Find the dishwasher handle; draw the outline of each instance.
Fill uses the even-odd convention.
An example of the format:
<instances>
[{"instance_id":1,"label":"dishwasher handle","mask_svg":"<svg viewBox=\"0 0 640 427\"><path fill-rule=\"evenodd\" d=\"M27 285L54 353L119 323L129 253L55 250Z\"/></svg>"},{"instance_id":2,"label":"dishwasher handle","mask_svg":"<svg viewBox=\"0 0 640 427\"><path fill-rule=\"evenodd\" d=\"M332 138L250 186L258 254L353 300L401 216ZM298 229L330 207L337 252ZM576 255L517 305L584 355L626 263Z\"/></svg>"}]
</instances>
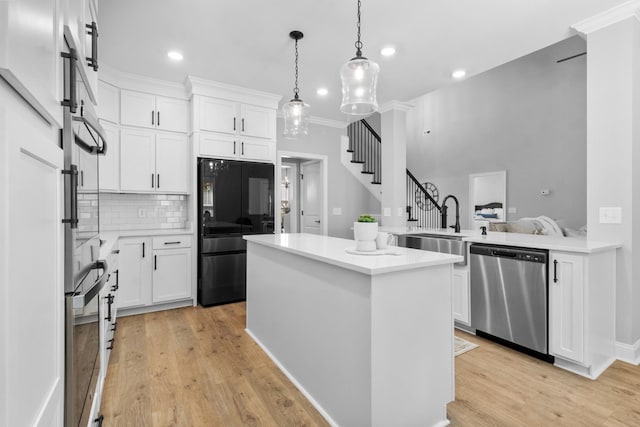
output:
<instances>
[{"instance_id":1,"label":"dishwasher handle","mask_svg":"<svg viewBox=\"0 0 640 427\"><path fill-rule=\"evenodd\" d=\"M491 253L492 256L497 257L517 258L518 257L518 253L509 251L501 250L492 250Z\"/></svg>"}]
</instances>

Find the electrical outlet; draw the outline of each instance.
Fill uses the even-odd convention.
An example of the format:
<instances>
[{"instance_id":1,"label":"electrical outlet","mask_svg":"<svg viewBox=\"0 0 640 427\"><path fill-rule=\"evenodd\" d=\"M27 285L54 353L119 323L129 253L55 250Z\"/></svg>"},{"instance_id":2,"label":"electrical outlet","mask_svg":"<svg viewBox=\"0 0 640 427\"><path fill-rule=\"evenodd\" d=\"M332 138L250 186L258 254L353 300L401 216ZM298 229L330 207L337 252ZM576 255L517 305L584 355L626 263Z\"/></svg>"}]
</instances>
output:
<instances>
[{"instance_id":1,"label":"electrical outlet","mask_svg":"<svg viewBox=\"0 0 640 427\"><path fill-rule=\"evenodd\" d=\"M138 208L138 218L145 218L146 216L146 212L144 208Z\"/></svg>"},{"instance_id":2,"label":"electrical outlet","mask_svg":"<svg viewBox=\"0 0 640 427\"><path fill-rule=\"evenodd\" d=\"M397 216L400 217L404 217L405 215L405 209L401 208L403 207L398 207L397 210Z\"/></svg>"},{"instance_id":3,"label":"electrical outlet","mask_svg":"<svg viewBox=\"0 0 640 427\"><path fill-rule=\"evenodd\" d=\"M517 208L515 207L508 207L508 213L511 214L516 214L517 212Z\"/></svg>"},{"instance_id":4,"label":"electrical outlet","mask_svg":"<svg viewBox=\"0 0 640 427\"><path fill-rule=\"evenodd\" d=\"M391 208L387 208L389 207L383 209L383 215L388 217L391 216Z\"/></svg>"},{"instance_id":5,"label":"electrical outlet","mask_svg":"<svg viewBox=\"0 0 640 427\"><path fill-rule=\"evenodd\" d=\"M342 215L342 209L339 207L334 207L333 210L333 215Z\"/></svg>"},{"instance_id":6,"label":"electrical outlet","mask_svg":"<svg viewBox=\"0 0 640 427\"><path fill-rule=\"evenodd\" d=\"M622 224L622 207L599 207L599 222L602 224Z\"/></svg>"}]
</instances>

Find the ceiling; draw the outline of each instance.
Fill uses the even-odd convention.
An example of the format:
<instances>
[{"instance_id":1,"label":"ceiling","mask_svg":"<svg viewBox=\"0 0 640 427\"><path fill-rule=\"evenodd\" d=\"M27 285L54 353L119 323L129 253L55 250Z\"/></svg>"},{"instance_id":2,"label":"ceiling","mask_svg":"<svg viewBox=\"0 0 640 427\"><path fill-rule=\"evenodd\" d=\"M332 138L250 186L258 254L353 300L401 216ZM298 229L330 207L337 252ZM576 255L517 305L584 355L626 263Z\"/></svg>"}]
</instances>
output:
<instances>
[{"instance_id":1,"label":"ceiling","mask_svg":"<svg viewBox=\"0 0 640 427\"><path fill-rule=\"evenodd\" d=\"M282 95L284 103L292 98L294 78L294 43L288 35L291 30L301 30L305 37L299 42L300 96L311 105L311 115L346 122L346 117L339 110L341 99L340 66L355 55L356 21L356 0L107 0L99 3L101 61L114 69L170 81L183 82L188 74L221 82ZM571 25L622 3L627 0L408 0L382 1L362 0L362 28L363 54L379 63L378 102L382 104L392 100L407 101L428 92L453 83L451 72L459 67L467 70L467 78L572 36ZM166 57L170 49L180 50L184 56L184 61L175 62ZM387 45L396 46L396 54L390 58L380 56L380 49ZM329 89L328 96L320 97L315 92L320 86Z\"/></svg>"}]
</instances>

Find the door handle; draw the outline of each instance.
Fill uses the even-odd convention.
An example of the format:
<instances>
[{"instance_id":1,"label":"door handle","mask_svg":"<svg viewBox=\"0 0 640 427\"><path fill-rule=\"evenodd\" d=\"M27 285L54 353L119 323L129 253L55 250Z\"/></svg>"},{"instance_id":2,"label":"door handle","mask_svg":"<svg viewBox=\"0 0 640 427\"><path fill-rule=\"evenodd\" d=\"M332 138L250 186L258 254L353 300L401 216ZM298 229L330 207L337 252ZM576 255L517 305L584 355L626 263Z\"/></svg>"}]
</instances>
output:
<instances>
[{"instance_id":1,"label":"door handle","mask_svg":"<svg viewBox=\"0 0 640 427\"><path fill-rule=\"evenodd\" d=\"M145 242L143 242L142 245L142 256L144 259L145 255Z\"/></svg>"},{"instance_id":2,"label":"door handle","mask_svg":"<svg viewBox=\"0 0 640 427\"><path fill-rule=\"evenodd\" d=\"M161 175L157 174L157 187L159 190L160 186L160 176Z\"/></svg>"},{"instance_id":3,"label":"door handle","mask_svg":"<svg viewBox=\"0 0 640 427\"><path fill-rule=\"evenodd\" d=\"M151 178L152 188L154 188L155 183L154 174L152 174L152 180Z\"/></svg>"},{"instance_id":4,"label":"door handle","mask_svg":"<svg viewBox=\"0 0 640 427\"><path fill-rule=\"evenodd\" d=\"M233 144L234 144L233 153L235 156L236 152L236 141L234 141ZM235 131L235 126L234 129Z\"/></svg>"},{"instance_id":5,"label":"door handle","mask_svg":"<svg viewBox=\"0 0 640 427\"><path fill-rule=\"evenodd\" d=\"M152 124L153 125L155 125L155 112L152 110L151 112Z\"/></svg>"},{"instance_id":6,"label":"door handle","mask_svg":"<svg viewBox=\"0 0 640 427\"><path fill-rule=\"evenodd\" d=\"M556 260L554 260L554 280L553 278L554 283L556 283L558 282L557 275L557 267L558 261Z\"/></svg>"},{"instance_id":7,"label":"door handle","mask_svg":"<svg viewBox=\"0 0 640 427\"><path fill-rule=\"evenodd\" d=\"M157 255L154 255L154 270L157 270Z\"/></svg>"},{"instance_id":8,"label":"door handle","mask_svg":"<svg viewBox=\"0 0 640 427\"><path fill-rule=\"evenodd\" d=\"M69 181L70 193L69 197L70 201L69 207L70 213L69 211L70 218L62 219L62 223L66 223L70 224L70 229L76 229L78 225L78 213L77 196L78 176L77 165L71 164L69 170L63 170L60 172L64 175L69 175L70 179Z\"/></svg>"},{"instance_id":9,"label":"door handle","mask_svg":"<svg viewBox=\"0 0 640 427\"><path fill-rule=\"evenodd\" d=\"M236 117L234 117L233 120L233 131L236 131Z\"/></svg>"},{"instance_id":10,"label":"door handle","mask_svg":"<svg viewBox=\"0 0 640 427\"><path fill-rule=\"evenodd\" d=\"M157 115L157 126L160 126L160 113L158 110Z\"/></svg>"},{"instance_id":11,"label":"door handle","mask_svg":"<svg viewBox=\"0 0 640 427\"><path fill-rule=\"evenodd\" d=\"M89 66L93 68L94 71L98 71L98 36L97 25L95 21L90 24L86 24L86 28L88 29L87 34L92 35L92 48L91 57L86 57Z\"/></svg>"},{"instance_id":12,"label":"door handle","mask_svg":"<svg viewBox=\"0 0 640 427\"><path fill-rule=\"evenodd\" d=\"M242 128L241 129L243 133L245 130L245 120L243 117L241 121L241 126Z\"/></svg>"},{"instance_id":13,"label":"door handle","mask_svg":"<svg viewBox=\"0 0 640 427\"><path fill-rule=\"evenodd\" d=\"M241 155L244 155L244 142L242 142L241 145Z\"/></svg>"},{"instance_id":14,"label":"door handle","mask_svg":"<svg viewBox=\"0 0 640 427\"><path fill-rule=\"evenodd\" d=\"M76 77L76 69L78 57L75 49L70 48L69 53L61 53L61 57L69 60L69 99L64 99L61 103L62 106L69 107L69 111L75 114L77 110Z\"/></svg>"}]
</instances>

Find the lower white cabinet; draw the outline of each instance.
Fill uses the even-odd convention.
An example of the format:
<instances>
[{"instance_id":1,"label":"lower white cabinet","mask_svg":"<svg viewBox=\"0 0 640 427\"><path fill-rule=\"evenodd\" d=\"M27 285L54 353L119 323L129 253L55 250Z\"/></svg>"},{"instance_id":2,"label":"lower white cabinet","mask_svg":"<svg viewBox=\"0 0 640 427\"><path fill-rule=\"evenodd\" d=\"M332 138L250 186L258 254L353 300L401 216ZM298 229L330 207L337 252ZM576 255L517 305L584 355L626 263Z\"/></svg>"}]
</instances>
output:
<instances>
[{"instance_id":1,"label":"lower white cabinet","mask_svg":"<svg viewBox=\"0 0 640 427\"><path fill-rule=\"evenodd\" d=\"M469 270L468 266L460 267L454 267L453 272L453 312L454 320L469 326L470 322L470 303Z\"/></svg>"},{"instance_id":2,"label":"lower white cabinet","mask_svg":"<svg viewBox=\"0 0 640 427\"><path fill-rule=\"evenodd\" d=\"M119 308L130 308L150 306L157 304L188 299L192 297L192 291L191 235L172 235L168 236L147 237L143 238L130 237L120 238L120 244L119 289L118 304Z\"/></svg>"},{"instance_id":3,"label":"lower white cabinet","mask_svg":"<svg viewBox=\"0 0 640 427\"><path fill-rule=\"evenodd\" d=\"M615 360L615 302L616 252L614 248L606 251L584 254L549 251L549 351L554 356L556 365L594 379Z\"/></svg>"}]
</instances>

